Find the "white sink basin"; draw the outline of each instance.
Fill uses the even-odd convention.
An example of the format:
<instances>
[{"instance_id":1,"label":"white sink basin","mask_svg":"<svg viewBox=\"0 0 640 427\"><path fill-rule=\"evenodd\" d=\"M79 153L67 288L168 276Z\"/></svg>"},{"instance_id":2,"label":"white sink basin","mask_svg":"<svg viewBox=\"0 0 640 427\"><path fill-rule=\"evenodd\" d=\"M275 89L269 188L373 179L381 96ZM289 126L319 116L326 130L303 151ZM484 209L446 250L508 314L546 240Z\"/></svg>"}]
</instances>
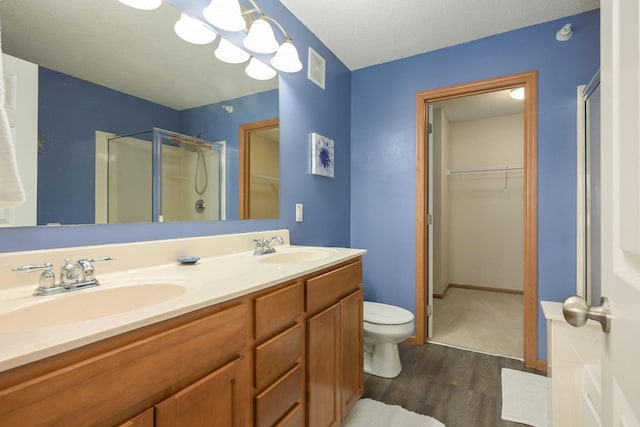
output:
<instances>
[{"instance_id":1,"label":"white sink basin","mask_svg":"<svg viewBox=\"0 0 640 427\"><path fill-rule=\"evenodd\" d=\"M111 288L97 288L75 291L50 297L43 301L37 301L38 297L33 297L36 303L13 310L0 315L0 332L6 332L35 329L51 326L56 326L96 319L146 307L179 297L187 292L188 288L174 284L166 284L155 283L151 284L141 284Z\"/></svg>"},{"instance_id":2,"label":"white sink basin","mask_svg":"<svg viewBox=\"0 0 640 427\"><path fill-rule=\"evenodd\" d=\"M263 263L279 264L292 263L297 263L321 260L327 258L335 252L329 249L308 249L286 249L280 250L276 249L276 253L268 255L260 256L258 260Z\"/></svg>"}]
</instances>

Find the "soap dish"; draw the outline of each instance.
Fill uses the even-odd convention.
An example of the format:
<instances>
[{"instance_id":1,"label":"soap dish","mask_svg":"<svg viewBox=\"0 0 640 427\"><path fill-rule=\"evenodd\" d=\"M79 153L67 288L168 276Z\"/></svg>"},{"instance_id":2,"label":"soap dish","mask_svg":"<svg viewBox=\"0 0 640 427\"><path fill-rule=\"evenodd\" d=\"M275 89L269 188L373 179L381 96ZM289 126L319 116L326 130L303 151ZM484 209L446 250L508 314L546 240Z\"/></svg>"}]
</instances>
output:
<instances>
[{"instance_id":1,"label":"soap dish","mask_svg":"<svg viewBox=\"0 0 640 427\"><path fill-rule=\"evenodd\" d=\"M182 256L177 258L177 261L182 264L188 264L186 265L192 264L196 264L199 260L200 258L196 256Z\"/></svg>"}]
</instances>

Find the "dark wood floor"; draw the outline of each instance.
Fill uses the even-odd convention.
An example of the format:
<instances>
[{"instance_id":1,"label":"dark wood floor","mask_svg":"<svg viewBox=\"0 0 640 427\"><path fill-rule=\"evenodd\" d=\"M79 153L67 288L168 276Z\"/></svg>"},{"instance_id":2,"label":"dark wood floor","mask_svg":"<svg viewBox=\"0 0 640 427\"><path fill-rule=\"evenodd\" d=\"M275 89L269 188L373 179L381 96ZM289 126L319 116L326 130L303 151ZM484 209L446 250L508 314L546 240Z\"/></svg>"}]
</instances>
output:
<instances>
[{"instance_id":1,"label":"dark wood floor","mask_svg":"<svg viewBox=\"0 0 640 427\"><path fill-rule=\"evenodd\" d=\"M535 373L539 372L525 368L524 363L517 360L462 350L437 344L427 344L423 346L400 344L400 353L403 370L397 378L385 379L365 374L364 397L404 407L409 410L436 418L449 427L483 427L522 426L522 424L501 420L501 368L507 368Z\"/></svg>"}]
</instances>

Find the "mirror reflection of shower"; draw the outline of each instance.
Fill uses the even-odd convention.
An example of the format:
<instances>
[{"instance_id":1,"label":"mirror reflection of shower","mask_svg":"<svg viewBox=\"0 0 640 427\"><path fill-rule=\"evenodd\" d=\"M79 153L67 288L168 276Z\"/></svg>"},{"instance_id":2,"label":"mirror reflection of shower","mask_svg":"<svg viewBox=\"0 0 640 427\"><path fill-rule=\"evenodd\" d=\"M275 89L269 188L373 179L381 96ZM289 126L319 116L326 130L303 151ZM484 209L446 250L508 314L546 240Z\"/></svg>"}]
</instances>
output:
<instances>
[{"instance_id":1,"label":"mirror reflection of shower","mask_svg":"<svg viewBox=\"0 0 640 427\"><path fill-rule=\"evenodd\" d=\"M107 144L107 222L112 223L156 221L207 221L225 219L225 142L211 142L201 138L201 134L195 137L160 129L154 128L148 131L110 137Z\"/></svg>"},{"instance_id":2,"label":"mirror reflection of shower","mask_svg":"<svg viewBox=\"0 0 640 427\"><path fill-rule=\"evenodd\" d=\"M197 154L194 176L194 190L199 195L203 195L208 186L208 176L207 163L201 146L197 146L201 143L194 139L194 143L190 143L184 140L184 138L174 138L177 140L180 147L190 152L196 152ZM195 137L199 139L202 137L202 133L200 133ZM202 189L199 188L200 185L199 181L202 181ZM203 211L204 207L200 210Z\"/></svg>"}]
</instances>

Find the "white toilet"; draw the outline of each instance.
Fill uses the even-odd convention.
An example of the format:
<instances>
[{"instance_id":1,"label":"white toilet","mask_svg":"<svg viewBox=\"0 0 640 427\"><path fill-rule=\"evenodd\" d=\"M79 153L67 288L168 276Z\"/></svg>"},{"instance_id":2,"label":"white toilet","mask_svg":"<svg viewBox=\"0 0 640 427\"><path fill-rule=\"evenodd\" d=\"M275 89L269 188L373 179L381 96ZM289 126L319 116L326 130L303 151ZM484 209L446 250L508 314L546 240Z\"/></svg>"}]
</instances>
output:
<instances>
[{"instance_id":1,"label":"white toilet","mask_svg":"<svg viewBox=\"0 0 640 427\"><path fill-rule=\"evenodd\" d=\"M398 351L398 344L411 336L414 329L414 315L409 311L399 307L379 303L364 301L364 371L373 375L386 378L393 378L399 375L402 369Z\"/></svg>"}]
</instances>

